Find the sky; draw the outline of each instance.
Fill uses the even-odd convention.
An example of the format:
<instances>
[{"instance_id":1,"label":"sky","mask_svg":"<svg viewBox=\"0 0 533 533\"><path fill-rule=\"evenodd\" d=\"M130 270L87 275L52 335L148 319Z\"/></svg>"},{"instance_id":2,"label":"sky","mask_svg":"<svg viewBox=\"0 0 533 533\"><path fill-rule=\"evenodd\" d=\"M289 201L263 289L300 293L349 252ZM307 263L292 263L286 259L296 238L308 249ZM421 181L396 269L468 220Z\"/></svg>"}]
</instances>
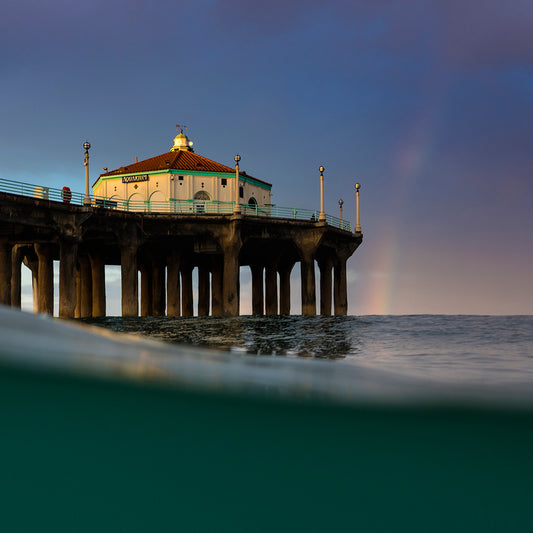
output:
<instances>
[{"instance_id":1,"label":"sky","mask_svg":"<svg viewBox=\"0 0 533 533\"><path fill-rule=\"evenodd\" d=\"M0 22L0 177L84 192L83 141L90 140L91 183L102 172L170 150L177 122L184 125L197 153L233 167L234 154L241 154L241 169L273 184L273 202L281 206L319 208L319 165L324 166L326 212L338 216L338 199L344 199L344 218L355 221L355 183L360 182L360 213L364 242L348 262L349 314L533 314L533 2L529 0L476 0L270 1L266 2L199 0L193 2L135 0L78 2L71 0L4 0Z\"/></svg>"}]
</instances>

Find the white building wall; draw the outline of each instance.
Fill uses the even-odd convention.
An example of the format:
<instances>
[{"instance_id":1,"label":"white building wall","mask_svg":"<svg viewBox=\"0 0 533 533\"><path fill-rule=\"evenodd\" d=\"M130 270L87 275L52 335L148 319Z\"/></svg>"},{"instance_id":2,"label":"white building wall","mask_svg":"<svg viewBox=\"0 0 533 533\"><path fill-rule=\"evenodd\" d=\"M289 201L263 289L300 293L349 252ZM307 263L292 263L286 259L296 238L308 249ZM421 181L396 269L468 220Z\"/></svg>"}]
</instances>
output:
<instances>
[{"instance_id":1,"label":"white building wall","mask_svg":"<svg viewBox=\"0 0 533 533\"><path fill-rule=\"evenodd\" d=\"M182 174L184 180L180 180L178 174L151 174L148 181L135 182L123 184L121 176L114 179L103 180L94 190L94 196L115 197L127 200L134 194L139 194L144 200L148 200L154 192L159 191L158 202L163 195L166 201L172 198L180 200L186 200L193 199L195 194L202 190L208 193L213 201L228 202L233 202L236 196L235 186L237 180L233 177L227 177L225 186L221 184L223 178L219 176L197 175ZM248 203L250 197L254 197L258 204L271 204L270 191L256 185L240 180L240 184L244 187L244 196L240 199L241 203Z\"/></svg>"}]
</instances>

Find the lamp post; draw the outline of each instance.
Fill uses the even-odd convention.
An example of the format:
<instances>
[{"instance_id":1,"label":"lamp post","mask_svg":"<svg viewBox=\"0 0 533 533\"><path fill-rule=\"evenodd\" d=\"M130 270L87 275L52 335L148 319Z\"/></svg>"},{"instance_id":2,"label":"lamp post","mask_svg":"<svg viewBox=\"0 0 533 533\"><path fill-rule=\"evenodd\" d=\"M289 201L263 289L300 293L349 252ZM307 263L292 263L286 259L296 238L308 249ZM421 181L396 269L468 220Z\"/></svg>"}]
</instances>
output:
<instances>
[{"instance_id":1,"label":"lamp post","mask_svg":"<svg viewBox=\"0 0 533 533\"><path fill-rule=\"evenodd\" d=\"M321 197L320 204L320 210L319 221L326 221L326 217L324 209L324 194L323 177L324 167L320 165L319 169L320 173L320 193Z\"/></svg>"},{"instance_id":2,"label":"lamp post","mask_svg":"<svg viewBox=\"0 0 533 533\"><path fill-rule=\"evenodd\" d=\"M83 147L85 150L84 164L85 168L85 195L82 203L86 206L91 206L91 200L89 190L89 149L91 148L91 144L87 141L84 141Z\"/></svg>"},{"instance_id":3,"label":"lamp post","mask_svg":"<svg viewBox=\"0 0 533 533\"><path fill-rule=\"evenodd\" d=\"M344 203L342 199L339 199L338 204L339 204L340 214L340 219L341 225L342 227L343 213L343 203Z\"/></svg>"},{"instance_id":4,"label":"lamp post","mask_svg":"<svg viewBox=\"0 0 533 533\"><path fill-rule=\"evenodd\" d=\"M359 183L355 183L356 195L356 221L355 232L360 234L361 230L360 222L359 209L359 190L361 186Z\"/></svg>"},{"instance_id":5,"label":"lamp post","mask_svg":"<svg viewBox=\"0 0 533 533\"><path fill-rule=\"evenodd\" d=\"M236 188L235 197L234 213L236 214L241 213L239 200L240 200L239 176L239 161L241 160L241 156L237 154L234 158L235 162L236 174L236 182L235 190Z\"/></svg>"}]
</instances>

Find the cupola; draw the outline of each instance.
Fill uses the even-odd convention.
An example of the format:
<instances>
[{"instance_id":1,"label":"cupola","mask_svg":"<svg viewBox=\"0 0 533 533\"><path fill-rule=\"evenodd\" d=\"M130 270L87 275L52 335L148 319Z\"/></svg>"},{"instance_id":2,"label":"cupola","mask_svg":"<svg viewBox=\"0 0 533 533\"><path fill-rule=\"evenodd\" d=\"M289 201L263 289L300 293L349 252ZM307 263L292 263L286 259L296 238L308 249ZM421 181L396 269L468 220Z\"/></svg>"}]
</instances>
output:
<instances>
[{"instance_id":1,"label":"cupola","mask_svg":"<svg viewBox=\"0 0 533 533\"><path fill-rule=\"evenodd\" d=\"M192 147L193 143L191 140L190 142L188 138L183 132L184 126L176 125L180 128L180 132L174 139L174 144L171 148L171 151L176 151L180 150L185 151L193 151Z\"/></svg>"}]
</instances>

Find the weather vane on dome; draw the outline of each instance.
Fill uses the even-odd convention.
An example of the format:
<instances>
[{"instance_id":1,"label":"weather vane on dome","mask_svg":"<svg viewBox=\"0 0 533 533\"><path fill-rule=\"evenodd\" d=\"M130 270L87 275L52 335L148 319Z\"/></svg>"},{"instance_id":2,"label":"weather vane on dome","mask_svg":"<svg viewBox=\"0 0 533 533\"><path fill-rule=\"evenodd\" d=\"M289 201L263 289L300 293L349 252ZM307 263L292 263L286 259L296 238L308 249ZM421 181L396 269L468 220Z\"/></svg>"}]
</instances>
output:
<instances>
[{"instance_id":1,"label":"weather vane on dome","mask_svg":"<svg viewBox=\"0 0 533 533\"><path fill-rule=\"evenodd\" d=\"M178 124L176 126L177 130L178 128L180 129L180 133L183 134L183 130L188 128L185 125L181 124L182 125Z\"/></svg>"}]
</instances>

